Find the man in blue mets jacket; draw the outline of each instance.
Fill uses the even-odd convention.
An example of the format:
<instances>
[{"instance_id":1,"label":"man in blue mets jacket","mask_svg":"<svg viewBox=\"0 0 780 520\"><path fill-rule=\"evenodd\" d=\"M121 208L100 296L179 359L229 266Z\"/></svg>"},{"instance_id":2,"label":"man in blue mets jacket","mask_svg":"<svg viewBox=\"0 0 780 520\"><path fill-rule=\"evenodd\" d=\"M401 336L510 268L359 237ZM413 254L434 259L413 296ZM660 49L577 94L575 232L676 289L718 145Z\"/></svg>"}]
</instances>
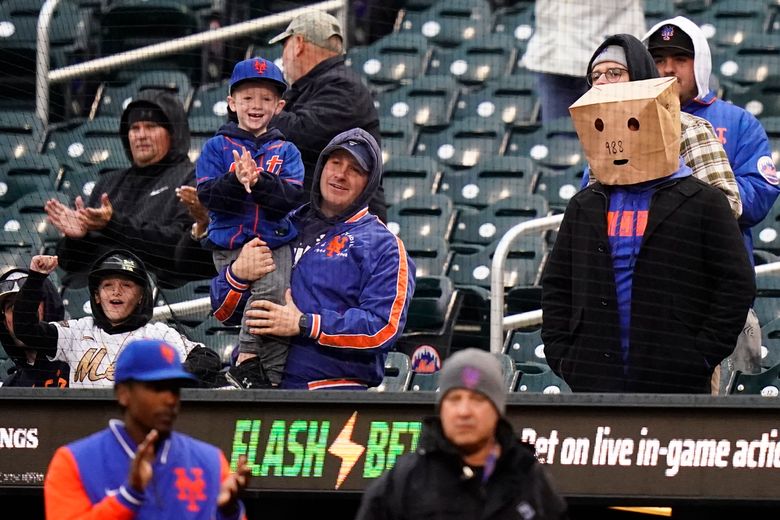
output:
<instances>
[{"instance_id":1,"label":"man in blue mets jacket","mask_svg":"<svg viewBox=\"0 0 780 520\"><path fill-rule=\"evenodd\" d=\"M246 314L251 333L290 337L290 348L280 388L289 389L351 389L360 390L379 385L383 377L386 354L403 331L414 288L415 267L400 238L392 234L368 209L368 203L380 182L382 163L379 147L374 139L362 129L352 129L336 136L322 152L316 167L310 202L291 213L291 219L298 231L298 238L294 243L291 289L283 306L264 300L253 302ZM239 259L222 270L212 283L211 298L216 317L225 323L237 323L241 317L251 279L243 278L248 271L239 268ZM242 254L257 253L257 244L247 244Z\"/></svg>"}]
</instances>

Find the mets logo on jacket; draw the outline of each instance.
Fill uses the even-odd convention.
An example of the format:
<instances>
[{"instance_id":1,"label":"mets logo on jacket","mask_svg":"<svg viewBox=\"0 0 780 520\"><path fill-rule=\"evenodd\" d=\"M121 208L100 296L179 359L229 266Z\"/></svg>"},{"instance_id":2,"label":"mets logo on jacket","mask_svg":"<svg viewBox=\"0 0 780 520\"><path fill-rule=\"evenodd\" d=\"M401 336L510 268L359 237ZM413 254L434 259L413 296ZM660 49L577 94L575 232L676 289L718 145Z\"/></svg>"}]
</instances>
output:
<instances>
[{"instance_id":1,"label":"mets logo on jacket","mask_svg":"<svg viewBox=\"0 0 780 520\"><path fill-rule=\"evenodd\" d=\"M354 243L354 236L349 233L342 233L319 243L314 249L316 253L323 254L328 258L339 257L347 257L347 251L351 248Z\"/></svg>"}]
</instances>

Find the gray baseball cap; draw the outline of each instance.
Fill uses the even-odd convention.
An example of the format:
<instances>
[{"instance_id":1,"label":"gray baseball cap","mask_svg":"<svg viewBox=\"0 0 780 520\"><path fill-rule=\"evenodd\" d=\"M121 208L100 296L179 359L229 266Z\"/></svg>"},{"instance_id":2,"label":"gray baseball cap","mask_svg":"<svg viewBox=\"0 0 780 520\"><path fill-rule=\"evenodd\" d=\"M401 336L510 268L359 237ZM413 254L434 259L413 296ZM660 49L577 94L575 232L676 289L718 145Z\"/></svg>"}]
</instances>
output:
<instances>
[{"instance_id":1,"label":"gray baseball cap","mask_svg":"<svg viewBox=\"0 0 780 520\"><path fill-rule=\"evenodd\" d=\"M303 36L307 40L320 47L327 47L329 38L333 36L338 36L343 40L342 28L337 18L323 11L313 10L300 15L292 20L285 31L272 38L268 43L274 44L283 40L295 34Z\"/></svg>"}]
</instances>

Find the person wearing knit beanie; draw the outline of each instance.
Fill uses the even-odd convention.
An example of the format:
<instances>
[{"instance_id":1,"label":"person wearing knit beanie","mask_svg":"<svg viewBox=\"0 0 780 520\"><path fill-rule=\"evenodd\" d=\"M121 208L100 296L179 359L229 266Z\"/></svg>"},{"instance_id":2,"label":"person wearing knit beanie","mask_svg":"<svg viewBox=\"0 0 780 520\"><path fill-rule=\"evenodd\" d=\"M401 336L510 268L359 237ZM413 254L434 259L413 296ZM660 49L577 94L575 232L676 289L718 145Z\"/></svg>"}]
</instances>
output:
<instances>
[{"instance_id":1,"label":"person wearing knit beanie","mask_svg":"<svg viewBox=\"0 0 780 520\"><path fill-rule=\"evenodd\" d=\"M487 397L501 416L505 416L506 396L506 391L503 386L503 378L499 362L494 356L485 351L474 348L469 348L457 352L446 361L440 374L437 405L440 409L442 401L451 389L464 389L477 392Z\"/></svg>"},{"instance_id":2,"label":"person wearing knit beanie","mask_svg":"<svg viewBox=\"0 0 780 520\"><path fill-rule=\"evenodd\" d=\"M439 375L439 389L436 400L437 415L425 418L416 452L402 455L391 469L369 486L363 496L356 520L396 520L428 517L440 520L460 520L466 518L532 518L536 520L563 520L567 518L567 506L535 456L533 447L520 441L506 415L507 392L500 364L493 354L480 349L468 348L457 352L445 360Z\"/></svg>"}]
</instances>

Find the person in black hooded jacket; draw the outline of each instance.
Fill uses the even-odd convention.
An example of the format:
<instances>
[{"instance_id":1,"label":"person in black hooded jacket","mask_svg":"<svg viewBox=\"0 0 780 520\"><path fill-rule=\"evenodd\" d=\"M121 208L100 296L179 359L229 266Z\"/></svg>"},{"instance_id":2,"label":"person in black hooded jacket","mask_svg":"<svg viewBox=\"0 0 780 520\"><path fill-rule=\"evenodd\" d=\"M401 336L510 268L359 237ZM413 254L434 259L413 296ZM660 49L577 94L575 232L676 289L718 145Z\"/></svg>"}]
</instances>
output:
<instances>
[{"instance_id":1,"label":"person in black hooded jacket","mask_svg":"<svg viewBox=\"0 0 780 520\"><path fill-rule=\"evenodd\" d=\"M139 93L123 112L120 122L120 132L126 153L133 165L129 168L110 172L99 178L86 205L78 196L72 209L53 199L47 202L45 209L51 221L65 236L58 246L57 253L61 266L68 274L64 280L64 285L85 286L87 272L94 261L107 251L119 247L129 249L139 256L157 278L159 285L178 286L188 279L209 277L214 272L209 252L201 250L200 245L189 237L194 222L185 205L179 203L176 192L179 187L194 184L194 167L189 158L190 134L184 107L174 95L161 90L146 90ZM182 264L176 259L188 259Z\"/></svg>"},{"instance_id":2,"label":"person in black hooded jacket","mask_svg":"<svg viewBox=\"0 0 780 520\"><path fill-rule=\"evenodd\" d=\"M0 307L5 318L0 320L0 342L7 354L14 364L2 386L11 387L68 387L70 367L62 361L48 359L44 354L38 355L35 344L25 345L14 335L13 319L16 297L30 274L26 269L16 268L8 271L0 277ZM42 286L43 298L38 307L38 318L48 321L59 321L64 319L64 307L60 296L52 282L47 279Z\"/></svg>"}]
</instances>

